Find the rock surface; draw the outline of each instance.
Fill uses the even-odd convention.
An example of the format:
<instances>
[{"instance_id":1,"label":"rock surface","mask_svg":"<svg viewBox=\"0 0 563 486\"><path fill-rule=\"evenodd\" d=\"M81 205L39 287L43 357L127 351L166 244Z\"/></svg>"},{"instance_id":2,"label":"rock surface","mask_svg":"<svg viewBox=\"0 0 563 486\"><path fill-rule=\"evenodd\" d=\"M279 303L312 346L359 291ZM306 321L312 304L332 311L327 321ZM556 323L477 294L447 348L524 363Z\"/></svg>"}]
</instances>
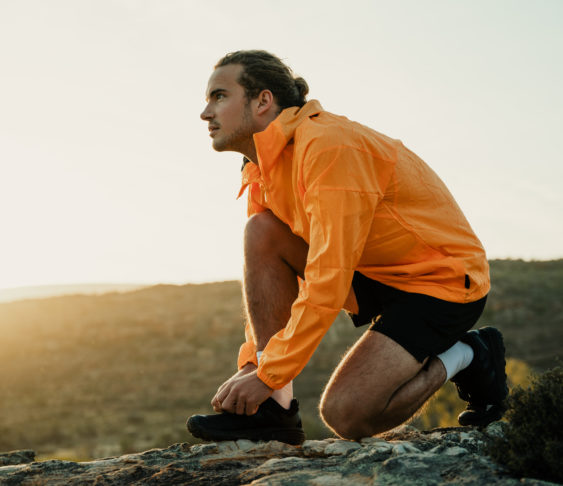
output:
<instances>
[{"instance_id":1,"label":"rock surface","mask_svg":"<svg viewBox=\"0 0 563 486\"><path fill-rule=\"evenodd\" d=\"M191 445L177 444L165 449L156 449L141 453L80 463L55 460L0 467L0 485L12 486L65 485L94 485L98 486L137 485L277 485L306 486L381 485L421 486L442 485L522 485L535 486L555 484L528 478L514 478L484 454L487 438L502 433L502 423L495 423L481 431L469 428L452 428L421 432L409 426L403 426L381 437L367 438L358 443L334 439L307 441L300 447L291 446L277 442L253 442L245 440ZM32 450L0 455L0 459L10 457L0 464L9 464L33 459Z\"/></svg>"},{"instance_id":2,"label":"rock surface","mask_svg":"<svg viewBox=\"0 0 563 486\"><path fill-rule=\"evenodd\" d=\"M0 466L13 465L24 464L32 462L35 460L35 452L31 450L20 450L6 453L0 453Z\"/></svg>"}]
</instances>

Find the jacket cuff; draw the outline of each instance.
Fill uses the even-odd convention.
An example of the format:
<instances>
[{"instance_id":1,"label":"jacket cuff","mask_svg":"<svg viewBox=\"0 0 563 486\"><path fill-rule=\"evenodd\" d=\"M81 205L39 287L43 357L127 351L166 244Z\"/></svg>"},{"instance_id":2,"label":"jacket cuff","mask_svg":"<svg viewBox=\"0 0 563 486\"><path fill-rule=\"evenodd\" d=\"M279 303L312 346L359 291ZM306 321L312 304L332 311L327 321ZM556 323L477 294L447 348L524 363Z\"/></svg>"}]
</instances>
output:
<instances>
[{"instance_id":1,"label":"jacket cuff","mask_svg":"<svg viewBox=\"0 0 563 486\"><path fill-rule=\"evenodd\" d=\"M258 366L256 354L256 347L254 343L247 341L240 346L237 364L239 370L243 368L247 363L252 363L257 366Z\"/></svg>"},{"instance_id":2,"label":"jacket cuff","mask_svg":"<svg viewBox=\"0 0 563 486\"><path fill-rule=\"evenodd\" d=\"M286 385L284 384L280 384L273 381L265 374L261 368L258 368L257 373L257 377L264 383L269 387L274 390L280 389L284 387Z\"/></svg>"}]
</instances>

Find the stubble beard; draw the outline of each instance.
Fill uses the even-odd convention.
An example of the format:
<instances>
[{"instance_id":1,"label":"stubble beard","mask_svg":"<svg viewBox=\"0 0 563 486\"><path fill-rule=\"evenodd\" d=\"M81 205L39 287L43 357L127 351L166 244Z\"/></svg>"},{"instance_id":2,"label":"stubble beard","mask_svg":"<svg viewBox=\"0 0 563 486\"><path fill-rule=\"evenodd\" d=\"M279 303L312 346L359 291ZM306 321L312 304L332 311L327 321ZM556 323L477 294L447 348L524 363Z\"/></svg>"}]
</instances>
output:
<instances>
[{"instance_id":1,"label":"stubble beard","mask_svg":"<svg viewBox=\"0 0 563 486\"><path fill-rule=\"evenodd\" d=\"M246 153L246 149L251 143L253 135L256 131L250 115L250 103L246 104L241 118L241 122L234 132L223 137L217 136L213 139L213 149L219 152L226 151L236 151L244 154Z\"/></svg>"}]
</instances>

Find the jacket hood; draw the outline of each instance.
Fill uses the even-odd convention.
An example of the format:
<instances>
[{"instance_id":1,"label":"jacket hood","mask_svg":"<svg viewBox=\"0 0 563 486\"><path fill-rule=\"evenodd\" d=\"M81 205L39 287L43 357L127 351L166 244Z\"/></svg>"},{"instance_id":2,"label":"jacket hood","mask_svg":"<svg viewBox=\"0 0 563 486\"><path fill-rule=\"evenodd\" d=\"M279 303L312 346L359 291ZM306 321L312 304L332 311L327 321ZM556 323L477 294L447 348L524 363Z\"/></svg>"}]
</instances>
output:
<instances>
[{"instance_id":1,"label":"jacket hood","mask_svg":"<svg viewBox=\"0 0 563 486\"><path fill-rule=\"evenodd\" d=\"M283 110L275 121L279 122L279 124L285 136L288 141L293 138L296 128L306 119L317 115L321 112L324 111L319 101L315 100L311 100L301 107L290 107Z\"/></svg>"}]
</instances>

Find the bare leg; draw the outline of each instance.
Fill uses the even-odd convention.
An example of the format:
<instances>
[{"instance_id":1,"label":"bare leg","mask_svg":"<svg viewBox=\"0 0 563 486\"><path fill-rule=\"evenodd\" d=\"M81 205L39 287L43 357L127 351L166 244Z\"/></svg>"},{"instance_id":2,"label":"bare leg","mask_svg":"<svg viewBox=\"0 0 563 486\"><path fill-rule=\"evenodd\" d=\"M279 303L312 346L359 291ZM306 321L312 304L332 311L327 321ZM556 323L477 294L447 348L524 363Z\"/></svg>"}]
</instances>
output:
<instances>
[{"instance_id":1,"label":"bare leg","mask_svg":"<svg viewBox=\"0 0 563 486\"><path fill-rule=\"evenodd\" d=\"M308 246L302 239L291 232L290 228L273 215L269 210L252 216L246 224L244 240L244 271L243 294L247 317L252 329L258 351L262 351L273 335L286 326L290 316L292 305L298 294L298 283L297 276L303 277L308 250ZM244 367L220 386L211 402L216 412L222 412L220 396L224 390L245 375L253 372L257 367L248 362ZM283 388L274 392L271 397L285 407L289 407L293 395L291 382Z\"/></svg>"},{"instance_id":2,"label":"bare leg","mask_svg":"<svg viewBox=\"0 0 563 486\"><path fill-rule=\"evenodd\" d=\"M375 331L367 331L344 358L333 374L326 388L321 401L321 414L326 423L340 436L349 439L357 439L383 432L400 424L412 416L434 392L438 390L445 381L446 373L442 363L436 359L431 360L427 369L403 348L387 336Z\"/></svg>"},{"instance_id":3,"label":"bare leg","mask_svg":"<svg viewBox=\"0 0 563 486\"><path fill-rule=\"evenodd\" d=\"M379 433L390 429L405 422L413 416L422 406L444 383L446 376L444 367L440 360L433 358L429 364L428 369L422 369L414 378L398 389L391 398L387 407L380 416L378 422L379 426L379 430L376 429L374 433Z\"/></svg>"},{"instance_id":4,"label":"bare leg","mask_svg":"<svg viewBox=\"0 0 563 486\"><path fill-rule=\"evenodd\" d=\"M249 220L246 226L244 240L244 299L247 315L257 342L257 350L262 351L272 336L286 325L289 319L292 305L298 295L298 285L297 276L303 277L308 250L308 246L304 240L291 232L290 228L273 215L269 210L255 215Z\"/></svg>"}]
</instances>

